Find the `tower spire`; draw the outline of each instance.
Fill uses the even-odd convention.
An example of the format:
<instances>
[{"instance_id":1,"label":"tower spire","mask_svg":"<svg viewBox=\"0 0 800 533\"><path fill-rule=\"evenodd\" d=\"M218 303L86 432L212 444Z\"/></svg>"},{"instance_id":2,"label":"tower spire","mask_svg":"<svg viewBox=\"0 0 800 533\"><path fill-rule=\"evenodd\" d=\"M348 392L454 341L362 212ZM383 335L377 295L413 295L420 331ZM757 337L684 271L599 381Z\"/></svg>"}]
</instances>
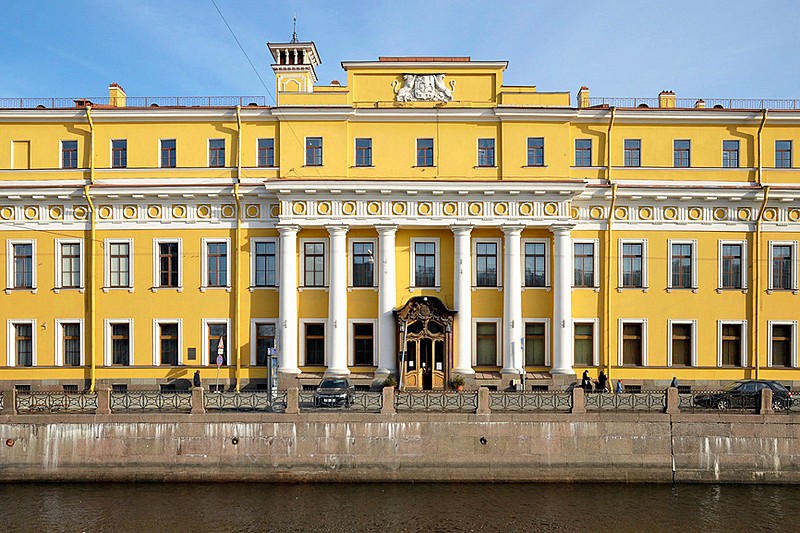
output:
<instances>
[{"instance_id":1,"label":"tower spire","mask_svg":"<svg viewBox=\"0 0 800 533\"><path fill-rule=\"evenodd\" d=\"M293 34L292 38L291 43L297 43L298 41L297 35L296 32L296 22L297 18L296 17L296 12L293 17Z\"/></svg>"}]
</instances>

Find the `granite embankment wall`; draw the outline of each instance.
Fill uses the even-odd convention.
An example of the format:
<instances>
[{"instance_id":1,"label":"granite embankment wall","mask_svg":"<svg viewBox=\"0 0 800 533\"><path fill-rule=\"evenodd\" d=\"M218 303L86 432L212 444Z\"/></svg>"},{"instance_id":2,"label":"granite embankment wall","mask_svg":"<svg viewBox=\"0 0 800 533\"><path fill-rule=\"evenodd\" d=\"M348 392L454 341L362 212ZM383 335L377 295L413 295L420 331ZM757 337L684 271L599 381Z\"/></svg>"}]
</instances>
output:
<instances>
[{"instance_id":1,"label":"granite embankment wall","mask_svg":"<svg viewBox=\"0 0 800 533\"><path fill-rule=\"evenodd\" d=\"M0 481L503 481L735 482L800 483L800 415L618 413L556 414L490 414L419 413L371 414L325 412L292 414L258 414L26 415L0 416Z\"/></svg>"}]
</instances>

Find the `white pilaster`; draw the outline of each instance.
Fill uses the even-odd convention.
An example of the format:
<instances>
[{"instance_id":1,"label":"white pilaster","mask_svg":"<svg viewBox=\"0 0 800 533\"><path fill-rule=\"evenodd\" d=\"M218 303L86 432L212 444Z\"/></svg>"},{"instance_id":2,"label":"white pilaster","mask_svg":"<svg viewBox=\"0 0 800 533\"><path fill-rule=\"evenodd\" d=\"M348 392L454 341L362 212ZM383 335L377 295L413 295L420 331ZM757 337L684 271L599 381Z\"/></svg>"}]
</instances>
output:
<instances>
[{"instance_id":1,"label":"white pilaster","mask_svg":"<svg viewBox=\"0 0 800 533\"><path fill-rule=\"evenodd\" d=\"M299 226L278 226L280 236L279 255L280 259L279 302L279 339L278 364L280 372L291 374L299 374L298 361L298 315L297 292L297 234L299 230Z\"/></svg>"},{"instance_id":2,"label":"white pilaster","mask_svg":"<svg viewBox=\"0 0 800 533\"><path fill-rule=\"evenodd\" d=\"M523 349L524 327L522 319L522 288L521 259L520 255L522 226L503 226L502 229L505 235L504 250L505 267L504 274L504 279L503 362L502 374L524 374L524 354Z\"/></svg>"},{"instance_id":3,"label":"white pilaster","mask_svg":"<svg viewBox=\"0 0 800 533\"><path fill-rule=\"evenodd\" d=\"M572 272L572 248L571 231L575 225L564 224L551 226L550 230L554 236L554 257L555 263L553 281L553 364L550 374L574 374L573 365L573 335L571 302Z\"/></svg>"},{"instance_id":4,"label":"white pilaster","mask_svg":"<svg viewBox=\"0 0 800 533\"><path fill-rule=\"evenodd\" d=\"M326 374L346 375L350 373L347 363L347 264L346 235L348 230L347 226L326 226L330 236L329 265L330 263L328 328L329 335L328 346L328 366L326 370Z\"/></svg>"},{"instance_id":5,"label":"white pilaster","mask_svg":"<svg viewBox=\"0 0 800 533\"><path fill-rule=\"evenodd\" d=\"M472 342L471 334L472 326L472 320L471 303L472 299L471 288L471 268L470 237L473 226L455 226L450 228L454 234L455 240L454 275L454 302L457 313L457 322L456 335L457 347L454 354L454 365L453 372L460 374L475 374L471 364Z\"/></svg>"},{"instance_id":6,"label":"white pilaster","mask_svg":"<svg viewBox=\"0 0 800 533\"><path fill-rule=\"evenodd\" d=\"M378 338L379 342L378 355L378 366L376 374L389 374L397 371L396 327L395 323L394 310L396 306L396 266L395 245L396 225L376 226L379 236L378 254L379 260L378 317Z\"/></svg>"}]
</instances>

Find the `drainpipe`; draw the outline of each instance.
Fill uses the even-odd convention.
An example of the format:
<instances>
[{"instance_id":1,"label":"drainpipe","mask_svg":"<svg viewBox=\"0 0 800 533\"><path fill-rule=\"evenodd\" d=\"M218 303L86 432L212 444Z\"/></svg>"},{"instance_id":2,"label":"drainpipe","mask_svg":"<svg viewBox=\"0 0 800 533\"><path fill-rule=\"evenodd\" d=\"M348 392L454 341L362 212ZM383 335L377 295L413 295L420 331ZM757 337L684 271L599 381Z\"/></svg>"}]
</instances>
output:
<instances>
[{"instance_id":1,"label":"drainpipe","mask_svg":"<svg viewBox=\"0 0 800 533\"><path fill-rule=\"evenodd\" d=\"M86 246L89 265L85 277L85 290L88 297L87 313L89 317L89 323L85 343L88 348L88 354L91 362L90 371L90 392L94 394L96 385L96 355L94 334L96 330L96 306L95 275L96 253L95 247L96 237L96 211L91 197L90 190L95 180L95 132L94 125L91 115L91 106L86 106L86 116L90 128L89 169L89 184L83 186L84 195L90 210L90 237L88 246Z\"/></svg>"},{"instance_id":2,"label":"drainpipe","mask_svg":"<svg viewBox=\"0 0 800 533\"><path fill-rule=\"evenodd\" d=\"M756 221L755 248L754 273L755 283L753 303L754 305L753 316L754 329L752 347L753 353L754 379L759 379L759 363L758 359L760 335L760 322L762 302L761 293L761 277L760 273L761 253L761 237L763 216L766 208L769 197L770 188L767 186L763 188L764 192L764 196L760 210ZM759 168L761 165L761 161L759 161Z\"/></svg>"},{"instance_id":3,"label":"drainpipe","mask_svg":"<svg viewBox=\"0 0 800 533\"><path fill-rule=\"evenodd\" d=\"M611 326L611 297L612 293L611 288L613 273L611 261L613 244L612 233L612 229L615 207L617 196L617 185L612 183L612 163L611 159L612 151L611 145L612 133L612 129L614 124L616 108L611 106L611 115L608 127L606 140L607 146L607 164L606 173L609 185L611 184L612 196L607 223L605 250L606 280L604 284L604 330L606 369L606 375L610 380L611 374L611 336L610 332Z\"/></svg>"},{"instance_id":4,"label":"drainpipe","mask_svg":"<svg viewBox=\"0 0 800 533\"><path fill-rule=\"evenodd\" d=\"M758 153L757 155L758 159L757 182L760 186L762 184L763 176L762 151L763 146L762 143L762 132L767 120L768 109L763 109L762 114L762 119L759 127L757 136L758 142Z\"/></svg>"},{"instance_id":5,"label":"drainpipe","mask_svg":"<svg viewBox=\"0 0 800 533\"><path fill-rule=\"evenodd\" d=\"M234 299L234 314L233 341L232 345L235 346L236 364L235 379L236 377L236 385L235 389L237 393L240 391L241 373L241 344L240 340L241 302L241 239L242 219L241 200L239 190L239 185L241 177L242 141L241 106L236 106L237 133L237 163L235 180L233 186L233 193L236 205L235 259L235 277L233 281Z\"/></svg>"}]
</instances>

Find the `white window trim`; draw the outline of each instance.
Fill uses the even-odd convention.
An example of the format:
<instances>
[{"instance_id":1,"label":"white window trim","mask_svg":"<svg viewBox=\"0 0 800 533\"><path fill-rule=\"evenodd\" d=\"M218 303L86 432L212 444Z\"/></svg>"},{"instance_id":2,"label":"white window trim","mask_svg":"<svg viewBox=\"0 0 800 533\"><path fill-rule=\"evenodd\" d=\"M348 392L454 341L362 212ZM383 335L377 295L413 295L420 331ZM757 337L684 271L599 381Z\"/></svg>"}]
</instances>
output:
<instances>
[{"instance_id":1,"label":"white window trim","mask_svg":"<svg viewBox=\"0 0 800 533\"><path fill-rule=\"evenodd\" d=\"M573 365L574 363L574 333L576 324L591 324L593 328L592 339L593 343L592 354L592 366L599 366L599 351L600 347L599 342L600 342L599 335L599 318L576 318L572 320L572 325L571 338L573 354Z\"/></svg>"},{"instance_id":2,"label":"white window trim","mask_svg":"<svg viewBox=\"0 0 800 533\"><path fill-rule=\"evenodd\" d=\"M497 290L502 289L503 283L503 268L502 270L503 246L502 239L498 238L473 238L471 240L471 247L472 251L471 256L472 278L471 282L474 289L493 289ZM496 245L496 251L495 255L497 267L496 278L496 284L492 286L477 286L477 279L478 275L477 268L477 243L491 243Z\"/></svg>"},{"instance_id":3,"label":"white window trim","mask_svg":"<svg viewBox=\"0 0 800 533\"><path fill-rule=\"evenodd\" d=\"M250 321L250 366L256 367L257 363L257 328L259 325L270 324L275 324L275 348L277 349L279 340L278 335L279 330L278 326L279 320L276 318L252 318Z\"/></svg>"},{"instance_id":4,"label":"white window trim","mask_svg":"<svg viewBox=\"0 0 800 533\"><path fill-rule=\"evenodd\" d=\"M57 293L61 290L77 290L81 293L85 292L84 243L83 239L57 239L54 241L55 251L55 273L54 292ZM79 276L79 287L62 287L63 276L62 245L79 244L79 263L80 267Z\"/></svg>"},{"instance_id":5,"label":"white window trim","mask_svg":"<svg viewBox=\"0 0 800 533\"><path fill-rule=\"evenodd\" d=\"M303 151L304 159L304 166L309 167L315 167L324 166L324 136L320 135L310 135L304 137ZM321 142L320 143L321 156L319 165L309 163L308 156L308 138L319 138Z\"/></svg>"},{"instance_id":6,"label":"white window trim","mask_svg":"<svg viewBox=\"0 0 800 533\"><path fill-rule=\"evenodd\" d=\"M599 239L573 239L572 242L570 254L571 260L570 258L571 285L572 289L591 289L597 292L600 286L599 255ZM576 287L574 284L574 252L576 244L593 244L593 285L590 287Z\"/></svg>"},{"instance_id":7,"label":"white window trim","mask_svg":"<svg viewBox=\"0 0 800 533\"><path fill-rule=\"evenodd\" d=\"M13 240L7 240L6 253L6 267L7 277L5 293L9 294L13 291L29 291L33 294L38 293L37 274L37 248L35 239L17 239ZM32 248L32 287L28 288L14 288L15 267L14 262L14 245L23 245L30 244Z\"/></svg>"},{"instance_id":8,"label":"white window trim","mask_svg":"<svg viewBox=\"0 0 800 533\"><path fill-rule=\"evenodd\" d=\"M737 325L741 327L740 333L741 337L741 348L739 356L739 362L741 367L747 367L747 363L746 359L747 355L747 320L717 320L717 366L722 368L723 364L722 359L723 337L723 326L730 325Z\"/></svg>"},{"instance_id":9,"label":"white window trim","mask_svg":"<svg viewBox=\"0 0 800 533\"><path fill-rule=\"evenodd\" d=\"M673 239L669 239L668 242L667 265L667 291L678 290L690 290L696 294L698 290L698 263L697 250L698 252L697 240ZM672 287L672 248L674 244L691 244L691 263L692 275L691 286L690 288L678 287Z\"/></svg>"},{"instance_id":10,"label":"white window trim","mask_svg":"<svg viewBox=\"0 0 800 533\"><path fill-rule=\"evenodd\" d=\"M378 323L377 319L348 319L348 366L355 366L355 349L354 328L355 324L371 324L373 327L373 361L371 366L375 367L377 364L375 359L378 355L379 340L378 337ZM366 368L366 365L359 365L359 368Z\"/></svg>"},{"instance_id":11,"label":"white window trim","mask_svg":"<svg viewBox=\"0 0 800 533\"><path fill-rule=\"evenodd\" d=\"M478 366L502 366L503 348L503 335L502 318L480 318L472 317L472 353L471 358L473 367ZM496 359L494 365L478 365L477 360L477 349L478 345L477 338L477 323L494 323L496 330Z\"/></svg>"},{"instance_id":12,"label":"white window trim","mask_svg":"<svg viewBox=\"0 0 800 533\"><path fill-rule=\"evenodd\" d=\"M691 342L690 367L697 367L697 346L698 342L697 335L698 330L697 325L697 320L679 320L668 319L667 344L667 366L672 368L673 364L672 339L673 335L673 325L685 325L687 324L691 326Z\"/></svg>"},{"instance_id":13,"label":"white window trim","mask_svg":"<svg viewBox=\"0 0 800 533\"><path fill-rule=\"evenodd\" d=\"M280 275L280 245L279 238L271 237L273 238L250 238L250 272L249 291L252 292L255 290L274 290L279 287ZM256 243L272 242L275 246L275 285L261 286L256 286Z\"/></svg>"},{"instance_id":14,"label":"white window trim","mask_svg":"<svg viewBox=\"0 0 800 533\"><path fill-rule=\"evenodd\" d=\"M7 319L7 341L6 345L7 361L7 366L12 367L16 367L16 350L15 339L16 335L15 330L15 325L27 324L31 325L32 360L32 367L37 367L37 336L36 319Z\"/></svg>"},{"instance_id":15,"label":"white window trim","mask_svg":"<svg viewBox=\"0 0 800 533\"><path fill-rule=\"evenodd\" d=\"M182 238L153 238L153 282L151 290L153 292L160 290L176 290L180 293L183 292L183 253ZM164 287L160 285L160 252L159 248L161 243L177 243L178 253L178 287Z\"/></svg>"},{"instance_id":16,"label":"white window trim","mask_svg":"<svg viewBox=\"0 0 800 533\"><path fill-rule=\"evenodd\" d=\"M530 323L544 324L544 365L549 368L550 364L550 318L528 318L523 320L524 326ZM523 358L525 357L525 347L523 344ZM527 335L523 334L523 343ZM526 365L526 367L530 365Z\"/></svg>"},{"instance_id":17,"label":"white window trim","mask_svg":"<svg viewBox=\"0 0 800 533\"><path fill-rule=\"evenodd\" d=\"M747 293L748 285L748 253L747 255L748 248L746 240L718 240L718 275L717 292L721 292L725 290L740 290ZM740 245L742 250L741 257L741 289L725 288L722 287L723 277L723 245ZM770 264L770 273L771 271L771 262Z\"/></svg>"},{"instance_id":18,"label":"white window trim","mask_svg":"<svg viewBox=\"0 0 800 533\"><path fill-rule=\"evenodd\" d=\"M126 239L104 239L104 260L105 260L103 293L111 290L126 290L132 293L134 292L134 248L133 239L130 238ZM111 256L110 252L111 244L116 244L119 243L126 243L129 245L128 258L129 273L128 271L129 285L126 287L111 287Z\"/></svg>"},{"instance_id":19,"label":"white window trim","mask_svg":"<svg viewBox=\"0 0 800 533\"><path fill-rule=\"evenodd\" d=\"M410 238L410 290L421 289L434 289L438 292L441 288L441 284L440 280L441 272L440 262L441 256L440 237L432 237L428 238ZM435 287L417 287L416 284L415 257L415 245L418 243L424 243L427 242L433 242L435 250L434 251L435 256L434 260L435 264Z\"/></svg>"},{"instance_id":20,"label":"white window trim","mask_svg":"<svg viewBox=\"0 0 800 533\"><path fill-rule=\"evenodd\" d=\"M300 266L300 278L298 286L301 290L327 290L329 286L330 248L329 239L326 237L318 238L305 238L299 239L299 255L301 263ZM305 245L309 243L320 243L321 241L324 245L323 256L324 263L323 268L323 285L319 286L309 286L305 285Z\"/></svg>"},{"instance_id":21,"label":"white window trim","mask_svg":"<svg viewBox=\"0 0 800 533\"><path fill-rule=\"evenodd\" d=\"M203 238L201 244L202 249L201 266L201 292L206 292L206 290L216 290L223 289L231 293L231 280L232 276L231 267L231 249L230 238ZM226 285L222 286L212 286L208 285L208 244L226 243L226 247Z\"/></svg>"},{"instance_id":22,"label":"white window trim","mask_svg":"<svg viewBox=\"0 0 800 533\"><path fill-rule=\"evenodd\" d=\"M647 367L649 363L648 362L648 319L619 318L618 321L618 336L617 340L618 350L618 365L623 367L623 328L625 324L642 324L642 367Z\"/></svg>"},{"instance_id":23,"label":"white window trim","mask_svg":"<svg viewBox=\"0 0 800 533\"><path fill-rule=\"evenodd\" d=\"M619 239L618 242L618 292L625 290L638 290L644 292L648 292L649 288L648 267L648 239ZM624 276L623 250L626 244L642 244L642 287L627 287L623 286Z\"/></svg>"},{"instance_id":24,"label":"white window trim","mask_svg":"<svg viewBox=\"0 0 800 533\"><path fill-rule=\"evenodd\" d=\"M161 354L160 331L160 325L165 324L177 324L178 328L178 355L177 366L183 366L183 330L182 319L178 318L173 319L153 319L153 344L152 348L154 366L161 366Z\"/></svg>"},{"instance_id":25,"label":"white window trim","mask_svg":"<svg viewBox=\"0 0 800 533\"><path fill-rule=\"evenodd\" d=\"M225 138L214 137L216 138L208 138L206 148L207 146L207 151L206 162L208 168L226 168L228 165L227 142ZM216 166L212 167L210 157L210 145L211 141L223 140L223 146L224 162L223 166L219 167Z\"/></svg>"},{"instance_id":26,"label":"white window trim","mask_svg":"<svg viewBox=\"0 0 800 533\"><path fill-rule=\"evenodd\" d=\"M177 168L177 139L173 137L167 138L159 138L159 141L157 145L157 154L158 168ZM163 142L166 141L175 141L175 155L176 163L175 167L164 167L162 164L162 156Z\"/></svg>"},{"instance_id":27,"label":"white window trim","mask_svg":"<svg viewBox=\"0 0 800 533\"><path fill-rule=\"evenodd\" d=\"M378 240L374 238L347 238L348 262L348 287L357 290L361 289L374 290L378 285L378 277L380 266L380 260L378 246ZM373 285L369 287L355 287L353 284L353 272L354 270L352 262L355 256L354 251L354 245L357 243L371 243L373 246Z\"/></svg>"},{"instance_id":28,"label":"white window trim","mask_svg":"<svg viewBox=\"0 0 800 533\"><path fill-rule=\"evenodd\" d=\"M64 143L69 142L76 141L77 153L78 157L76 163L77 163L75 168L67 168L67 170L77 170L81 168L79 160L80 150L80 141L76 139L64 139L59 141L59 151L58 155L59 159L59 169L66 169L63 167L64 157Z\"/></svg>"},{"instance_id":29,"label":"white window trim","mask_svg":"<svg viewBox=\"0 0 800 533\"><path fill-rule=\"evenodd\" d=\"M798 368L798 353L797 349L798 345L798 321L787 320L783 321L779 320L769 320L767 323L767 333L768 337L767 341L768 353L768 357L767 366L771 368L773 365L773 355L772 351L773 335L773 325L788 325L792 327L791 340L791 368Z\"/></svg>"},{"instance_id":30,"label":"white window trim","mask_svg":"<svg viewBox=\"0 0 800 533\"><path fill-rule=\"evenodd\" d=\"M129 365L130 367L134 366L134 357L135 353L134 348L134 324L133 319L104 319L104 366L110 367L113 366L113 361L111 331L111 325L116 324L127 323L129 327Z\"/></svg>"},{"instance_id":31,"label":"white window trim","mask_svg":"<svg viewBox=\"0 0 800 533\"><path fill-rule=\"evenodd\" d=\"M328 332L328 320L324 318L310 318L306 319L299 319L299 330L300 355L299 366L306 366L306 324L323 324L324 345L323 366L327 367L329 355L328 352L329 337Z\"/></svg>"},{"instance_id":32,"label":"white window trim","mask_svg":"<svg viewBox=\"0 0 800 533\"><path fill-rule=\"evenodd\" d=\"M85 348L84 319L55 319L55 366L64 367L63 332L63 325L78 324L79 328L80 341L79 346L80 347L79 366L85 366ZM71 366L68 368L77 368L72 366Z\"/></svg>"},{"instance_id":33,"label":"white window trim","mask_svg":"<svg viewBox=\"0 0 800 533\"><path fill-rule=\"evenodd\" d=\"M230 345L231 339L231 332L230 319L226 318L218 318L214 319L202 319L202 341L201 366L216 366L216 360L217 354L213 354L213 361L210 356L208 344L209 334L209 329L211 325L225 325L226 329L225 338L225 364L230 366L231 353L234 348Z\"/></svg>"},{"instance_id":34,"label":"white window trim","mask_svg":"<svg viewBox=\"0 0 800 533\"><path fill-rule=\"evenodd\" d=\"M769 261L767 269L768 271L768 293L773 290L784 291L787 289L774 289L773 268L773 251L775 246L790 246L792 255L791 260L791 290L796 294L798 290L798 241L771 241L769 243Z\"/></svg>"},{"instance_id":35,"label":"white window trim","mask_svg":"<svg viewBox=\"0 0 800 533\"><path fill-rule=\"evenodd\" d=\"M521 262L522 284L523 290L544 289L550 292L551 286L551 278L550 251L551 243L550 239L522 239L521 244ZM525 285L525 246L529 243L533 243L544 244L545 256L545 285L540 287L534 286L529 286Z\"/></svg>"}]
</instances>

